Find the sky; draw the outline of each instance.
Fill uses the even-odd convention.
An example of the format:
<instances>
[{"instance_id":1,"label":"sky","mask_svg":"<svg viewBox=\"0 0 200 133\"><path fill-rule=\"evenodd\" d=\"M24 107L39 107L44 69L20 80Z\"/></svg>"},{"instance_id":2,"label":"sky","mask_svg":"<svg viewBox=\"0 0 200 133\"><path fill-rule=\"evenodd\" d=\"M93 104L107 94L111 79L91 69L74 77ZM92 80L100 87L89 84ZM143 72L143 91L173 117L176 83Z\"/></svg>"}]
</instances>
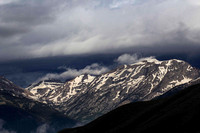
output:
<instances>
[{"instance_id":1,"label":"sky","mask_svg":"<svg viewBox=\"0 0 200 133\"><path fill-rule=\"evenodd\" d=\"M85 72L89 72L93 74L98 74L97 71L102 73L124 63L132 63L146 57L164 59L176 58L185 60L198 67L198 62L200 55L200 1L198 0L0 0L0 75L5 76L16 83L21 86L26 86L31 83L40 79L46 79L47 77L68 78L73 77Z\"/></svg>"},{"instance_id":2,"label":"sky","mask_svg":"<svg viewBox=\"0 0 200 133\"><path fill-rule=\"evenodd\" d=\"M70 55L92 54L103 53L115 53L129 50L133 52L137 51L148 52L161 52L174 53L179 52L192 53L197 52L200 48L200 12L200 2L197 0L58 0L0 0L0 61L46 57Z\"/></svg>"}]
</instances>

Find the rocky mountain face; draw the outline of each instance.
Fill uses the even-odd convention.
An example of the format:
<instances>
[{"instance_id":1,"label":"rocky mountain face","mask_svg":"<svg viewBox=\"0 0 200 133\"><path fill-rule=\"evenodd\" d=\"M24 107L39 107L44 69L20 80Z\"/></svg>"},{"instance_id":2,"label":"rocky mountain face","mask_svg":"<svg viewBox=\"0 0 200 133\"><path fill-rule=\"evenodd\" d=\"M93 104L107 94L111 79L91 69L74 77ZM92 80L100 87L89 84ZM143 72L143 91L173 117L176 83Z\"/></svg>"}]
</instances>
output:
<instances>
[{"instance_id":1,"label":"rocky mountain face","mask_svg":"<svg viewBox=\"0 0 200 133\"><path fill-rule=\"evenodd\" d=\"M63 112L67 115L74 119L84 122L90 121L122 105L133 102L140 101L147 101L159 96L167 92L173 88L180 85L186 84L195 80L200 76L200 71L194 68L184 61L178 60L159 61L155 59L149 59L134 64L128 65L124 65L114 70L104 74L97 76L92 76L87 74L78 76L72 80L62 84L42 82L36 86L28 87L28 89L33 94L28 97L41 102L46 103L52 106L58 110Z\"/></svg>"},{"instance_id":2,"label":"rocky mountain face","mask_svg":"<svg viewBox=\"0 0 200 133\"><path fill-rule=\"evenodd\" d=\"M28 91L27 91L24 89L17 86L10 81L5 78L0 76L0 92L4 92L12 94L14 96L28 95Z\"/></svg>"},{"instance_id":3,"label":"rocky mountain face","mask_svg":"<svg viewBox=\"0 0 200 133\"><path fill-rule=\"evenodd\" d=\"M19 87L15 85L11 82L3 77L0 77L0 121L5 121L4 128L5 128L12 131L23 133L28 133L33 132L41 125L45 124L50 125L56 130L63 128L65 126L71 127L75 125L76 121L73 120L68 118L63 114L46 104L27 98L27 96L31 96L32 94L26 90ZM55 131L51 132L54 133Z\"/></svg>"},{"instance_id":4,"label":"rocky mountain face","mask_svg":"<svg viewBox=\"0 0 200 133\"><path fill-rule=\"evenodd\" d=\"M198 122L200 118L199 111L200 113L200 84L196 84L182 90L168 97L160 99L142 102L137 102L128 104L120 107L98 118L92 122L82 127L72 129L68 129L58 132L61 133L119 133L152 133L150 132L157 133L200 133L199 123Z\"/></svg>"},{"instance_id":5,"label":"rocky mountain face","mask_svg":"<svg viewBox=\"0 0 200 133\"><path fill-rule=\"evenodd\" d=\"M47 101L53 101L55 99L53 95L55 90L59 88L65 84L59 81L53 80L45 80L47 81L42 81L38 83L35 83L29 86L26 90L27 90L32 94L28 96L31 97L29 98L35 99L41 102L42 101L43 103L47 103Z\"/></svg>"}]
</instances>

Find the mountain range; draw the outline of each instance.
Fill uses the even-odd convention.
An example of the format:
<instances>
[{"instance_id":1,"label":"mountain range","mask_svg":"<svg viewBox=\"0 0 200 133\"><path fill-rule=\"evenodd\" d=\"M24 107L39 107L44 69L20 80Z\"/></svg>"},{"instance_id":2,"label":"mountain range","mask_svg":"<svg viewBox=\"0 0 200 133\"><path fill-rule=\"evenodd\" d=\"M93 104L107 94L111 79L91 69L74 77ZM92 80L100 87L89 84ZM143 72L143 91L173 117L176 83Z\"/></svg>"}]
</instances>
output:
<instances>
[{"instance_id":1,"label":"mountain range","mask_svg":"<svg viewBox=\"0 0 200 133\"><path fill-rule=\"evenodd\" d=\"M46 103L59 111L64 113L71 118L83 122L88 122L122 105L133 102L140 101L147 101L164 94L173 88L180 85L186 84L200 77L200 71L187 63L183 61L174 59L175 60L160 61L153 59L149 59L134 64L128 65L123 65L111 71L98 76L94 76L87 74L81 75L65 83L55 82L48 82L43 81L36 85L32 85L27 88L32 94L32 96L29 95L29 97L39 102Z\"/></svg>"},{"instance_id":2,"label":"mountain range","mask_svg":"<svg viewBox=\"0 0 200 133\"><path fill-rule=\"evenodd\" d=\"M109 72L99 75L95 75L85 74L78 76L71 80L66 82L61 82L57 80L47 80L34 83L26 88L22 88L15 85L10 81L0 76L0 119L6 120L7 125L3 125L8 129L13 130L23 133L33 130L42 124L47 124L54 128L49 131L53 132L62 128L73 127L79 124L86 124L99 117L115 109L130 103L141 102L164 98L172 95L183 89L200 82L200 71L184 61L175 59L163 61L159 61L155 59L151 58L129 65L123 65ZM23 126L21 128L19 125L27 125L27 129L23 131ZM14 117L8 117L12 115ZM17 122L18 126L15 126ZM34 125L31 128L30 125Z\"/></svg>"}]
</instances>

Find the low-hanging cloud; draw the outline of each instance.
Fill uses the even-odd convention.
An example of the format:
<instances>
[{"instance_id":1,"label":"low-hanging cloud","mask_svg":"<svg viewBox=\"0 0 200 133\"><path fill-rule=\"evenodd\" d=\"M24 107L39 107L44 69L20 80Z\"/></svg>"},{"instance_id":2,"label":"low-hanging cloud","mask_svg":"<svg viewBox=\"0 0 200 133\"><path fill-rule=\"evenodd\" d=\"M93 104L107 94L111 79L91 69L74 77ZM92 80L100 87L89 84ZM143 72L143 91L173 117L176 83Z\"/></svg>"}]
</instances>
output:
<instances>
[{"instance_id":1,"label":"low-hanging cloud","mask_svg":"<svg viewBox=\"0 0 200 133\"><path fill-rule=\"evenodd\" d=\"M105 66L102 66L96 63L93 64L88 66L87 66L84 68L79 70L70 68L66 68L66 71L62 73L58 74L59 73L51 73L47 74L43 77L37 80L40 81L52 79L56 79L63 80L73 78L82 74L100 75L101 74L106 72L109 71L109 68Z\"/></svg>"},{"instance_id":2,"label":"low-hanging cloud","mask_svg":"<svg viewBox=\"0 0 200 133\"><path fill-rule=\"evenodd\" d=\"M61 66L57 68L59 69L63 69L67 70L61 73L49 73L42 77L37 80L36 82L53 79L64 80L74 78L83 74L98 75L108 72L112 66L107 66L99 65L98 63L94 63L94 64L89 65L82 69L80 69L66 68L65 66ZM114 61L115 64L112 64L115 66L121 64L131 64L146 60L151 59L155 59L155 57L154 56L146 57L141 57L137 54L122 54L116 59Z\"/></svg>"},{"instance_id":3,"label":"low-hanging cloud","mask_svg":"<svg viewBox=\"0 0 200 133\"><path fill-rule=\"evenodd\" d=\"M1 119L0 120L0 133L17 133L15 131L11 131L4 128L3 127L4 123L5 125L5 121Z\"/></svg>"},{"instance_id":4,"label":"low-hanging cloud","mask_svg":"<svg viewBox=\"0 0 200 133\"><path fill-rule=\"evenodd\" d=\"M199 24L200 18L200 2L197 0L178 0L174 1L170 0L104 0L84 0L80 1L70 0L57 0L30 0L26 1L22 0L1 0L0 5L0 60L4 60L18 58L31 58L52 56L81 54L100 53L120 51L123 49L132 49L145 47L152 50L152 47L167 47L169 53L172 46L175 52L184 50L186 46L190 52L192 48L200 49L200 28ZM155 52L163 52L158 49L154 49Z\"/></svg>"},{"instance_id":5,"label":"low-hanging cloud","mask_svg":"<svg viewBox=\"0 0 200 133\"><path fill-rule=\"evenodd\" d=\"M124 54L120 56L115 60L115 61L120 64L131 64L145 60L151 59L155 59L156 58L152 56L148 57L141 57L141 58L137 55L139 54L131 54L133 55L129 54Z\"/></svg>"},{"instance_id":6,"label":"low-hanging cloud","mask_svg":"<svg viewBox=\"0 0 200 133\"><path fill-rule=\"evenodd\" d=\"M48 124L45 124L41 125L37 128L35 133L48 133L48 129L50 128Z\"/></svg>"}]
</instances>

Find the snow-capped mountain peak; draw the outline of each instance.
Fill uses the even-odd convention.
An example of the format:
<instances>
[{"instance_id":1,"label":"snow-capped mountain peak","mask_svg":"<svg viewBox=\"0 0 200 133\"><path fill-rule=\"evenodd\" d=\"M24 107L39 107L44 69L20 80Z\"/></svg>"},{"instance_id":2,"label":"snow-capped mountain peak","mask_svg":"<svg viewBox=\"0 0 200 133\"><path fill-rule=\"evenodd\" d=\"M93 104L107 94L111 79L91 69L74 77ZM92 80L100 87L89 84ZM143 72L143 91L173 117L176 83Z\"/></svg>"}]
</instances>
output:
<instances>
[{"instance_id":1,"label":"snow-capped mountain peak","mask_svg":"<svg viewBox=\"0 0 200 133\"><path fill-rule=\"evenodd\" d=\"M28 88L34 95L36 100L45 103L49 103L53 106L56 106L57 109L64 112L73 118L80 120L94 119L98 116L107 112L121 105L135 101L143 101L150 100L165 93L170 90L176 86L188 83L200 77L200 72L187 63L183 61L175 59L171 60L162 61L152 58L147 58L136 63L128 65L123 65L109 72L102 74L98 76L92 76L87 74L81 75L63 84L59 84L55 87L46 87L43 82L38 86ZM38 90L46 93L38 93Z\"/></svg>"},{"instance_id":2,"label":"snow-capped mountain peak","mask_svg":"<svg viewBox=\"0 0 200 133\"><path fill-rule=\"evenodd\" d=\"M38 83L34 83L28 87L26 89L30 91L31 95L28 97L31 97L33 99L41 101L39 100L42 99L46 99L48 96L50 94L58 88L62 86L64 83L57 81L52 81L48 80L50 81L42 81ZM44 103L46 103L45 101Z\"/></svg>"}]
</instances>

